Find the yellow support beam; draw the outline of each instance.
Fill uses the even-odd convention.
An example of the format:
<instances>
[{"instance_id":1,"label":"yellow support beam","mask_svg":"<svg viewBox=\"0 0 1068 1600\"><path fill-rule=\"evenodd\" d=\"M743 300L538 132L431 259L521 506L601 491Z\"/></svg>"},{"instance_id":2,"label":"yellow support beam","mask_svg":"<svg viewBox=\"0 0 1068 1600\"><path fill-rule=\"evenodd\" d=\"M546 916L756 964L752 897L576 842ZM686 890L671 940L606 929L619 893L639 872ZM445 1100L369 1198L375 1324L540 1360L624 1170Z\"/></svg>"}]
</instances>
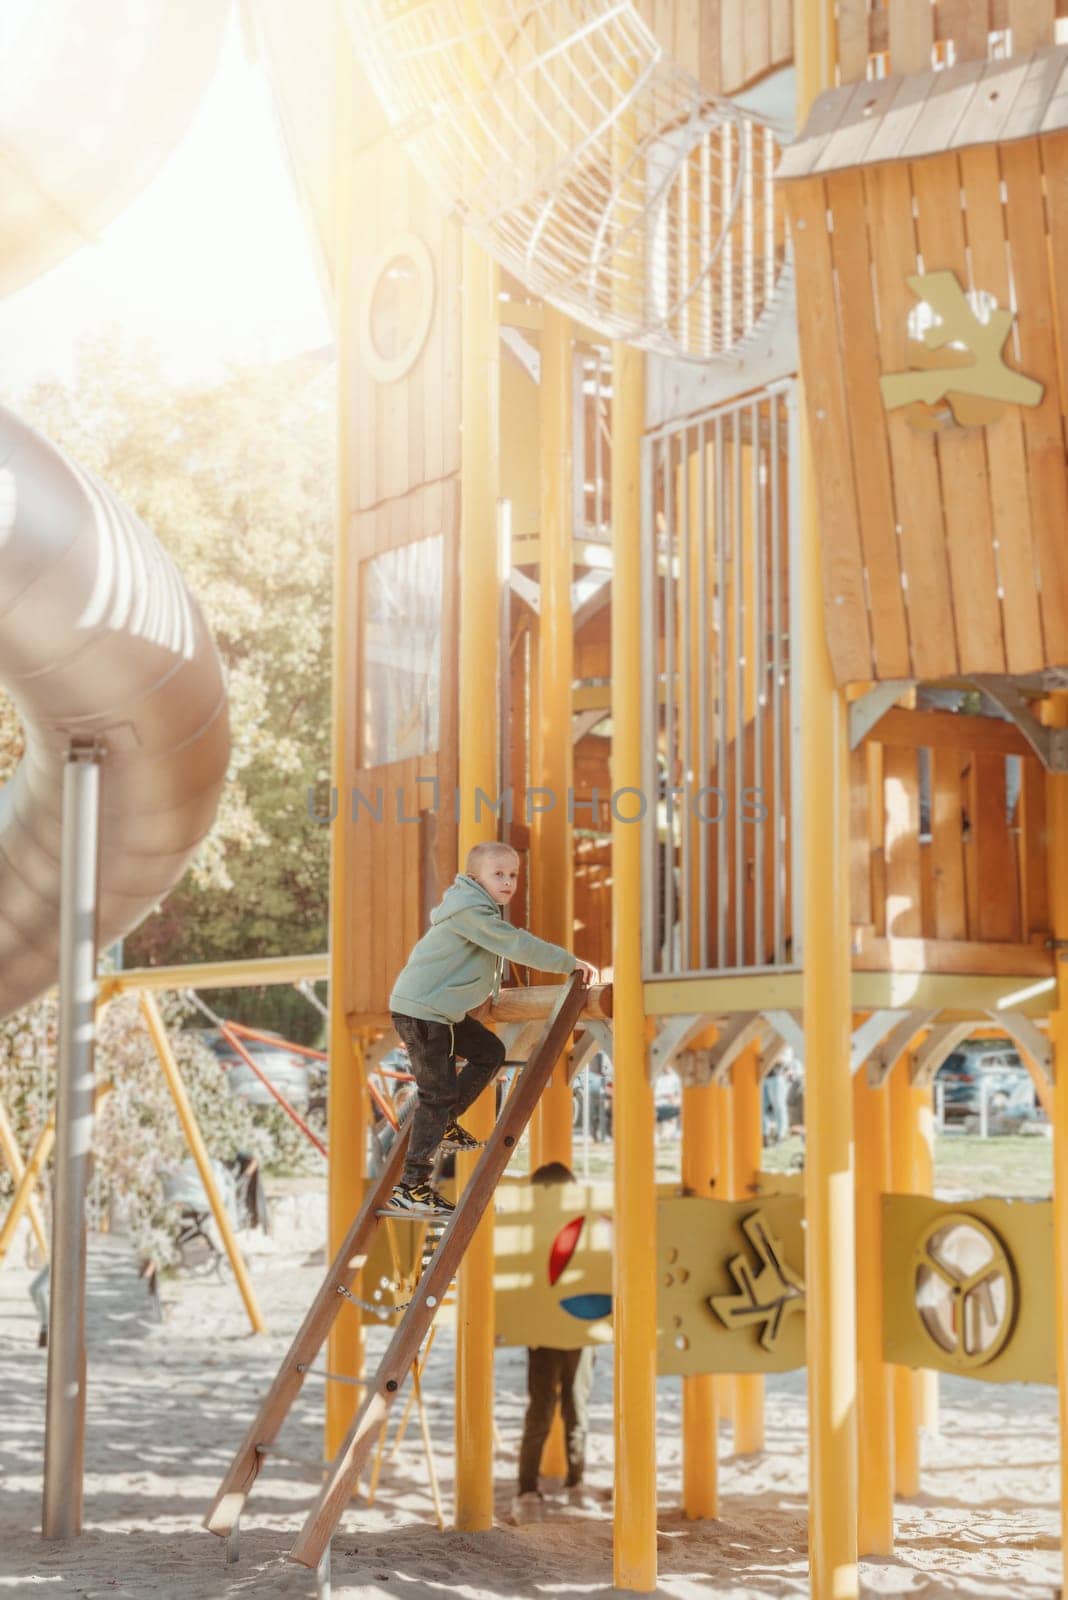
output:
<instances>
[{"instance_id":1,"label":"yellow support beam","mask_svg":"<svg viewBox=\"0 0 1068 1600\"><path fill-rule=\"evenodd\" d=\"M463 243L462 503L460 548L459 783L462 800L459 842L460 867L474 843L496 837L496 819L486 806L476 822L473 801L476 787L491 795L498 785L498 625L501 581L497 543L497 515L499 475L499 388L498 271L483 250L465 233ZM493 1216L490 1210L478 1227L462 1263L458 1280L456 1384L456 1528L466 1531L487 1531L493 1522L493 1421L494 1291ZM494 1123L494 1089L491 1085L465 1116L465 1122L480 1139L489 1136ZM478 1158L464 1155L457 1159L458 1191L469 1182Z\"/></svg>"},{"instance_id":2,"label":"yellow support beam","mask_svg":"<svg viewBox=\"0 0 1068 1600\"><path fill-rule=\"evenodd\" d=\"M4 1107L0 1103L0 1151L17 1187L22 1183L26 1170L9 1120ZM33 1231L39 1247L45 1260L49 1257L48 1239L40 1209L31 1189L27 1196L26 1203Z\"/></svg>"},{"instance_id":3,"label":"yellow support beam","mask_svg":"<svg viewBox=\"0 0 1068 1600\"><path fill-rule=\"evenodd\" d=\"M1068 776L1049 773L1046 778L1047 813L1049 833L1049 897L1057 979L1056 1008L1050 1019L1054 1052L1053 1141L1054 1302L1060 1438L1060 1512L1062 1563L1068 1561ZM1068 696L1059 693L1048 703L1045 721L1054 728L1068 727Z\"/></svg>"},{"instance_id":4,"label":"yellow support beam","mask_svg":"<svg viewBox=\"0 0 1068 1600\"><path fill-rule=\"evenodd\" d=\"M891 1009L935 1010L940 1021L973 1020L991 1010L1010 1008L1038 1019L1049 1011L1051 996L1045 993L1019 1000L1013 998L1035 980L1024 975L963 975L887 972L853 972L850 987L850 1007L857 1012ZM802 1009L804 980L801 972L781 972L749 976L680 978L649 981L644 986L644 1010L650 1016L703 1013L721 1019L736 1013Z\"/></svg>"},{"instance_id":5,"label":"yellow support beam","mask_svg":"<svg viewBox=\"0 0 1068 1600\"><path fill-rule=\"evenodd\" d=\"M713 1518L719 1515L716 1380L710 1373L682 1378L682 1493L684 1517L691 1520ZM685 1087L682 1092L681 1175L684 1192L706 1199L718 1194L717 1090L711 1083Z\"/></svg>"},{"instance_id":6,"label":"yellow support beam","mask_svg":"<svg viewBox=\"0 0 1068 1600\"><path fill-rule=\"evenodd\" d=\"M33 1194L33 1189L50 1156L55 1140L55 1111L53 1107L32 1148L21 1177L14 1192L8 1212L0 1226L0 1266L6 1257L19 1222L29 1207ZM111 1092L112 1085L106 1082L97 1085L94 1100L94 1113L98 1110L106 1095Z\"/></svg>"},{"instance_id":7,"label":"yellow support beam","mask_svg":"<svg viewBox=\"0 0 1068 1600\"><path fill-rule=\"evenodd\" d=\"M891 1147L891 1186L894 1193L915 1193L918 1184L916 1115L917 1102L910 1078L912 1061L911 1052L906 1052L892 1069L888 1082ZM896 1495L910 1497L920 1492L920 1373L910 1368L895 1365L892 1369L894 1416L894 1486Z\"/></svg>"},{"instance_id":8,"label":"yellow support beam","mask_svg":"<svg viewBox=\"0 0 1068 1600\"><path fill-rule=\"evenodd\" d=\"M656 1293L655 1186L654 1107L647 1071L646 1027L641 976L641 830L620 803L612 823L615 1203L614 1307L615 1437L614 1582L618 1588L648 1593L656 1588ZM613 345L612 458L612 501L614 568L611 629L612 688L612 788L641 790L641 686L643 665L638 645L641 631L640 510L640 452L644 410L644 364L641 354L620 342Z\"/></svg>"},{"instance_id":9,"label":"yellow support beam","mask_svg":"<svg viewBox=\"0 0 1068 1600\"><path fill-rule=\"evenodd\" d=\"M834 682L824 631L822 567L814 465L802 397L800 404L800 640L801 702L804 706L801 771L797 776L803 801L803 856L805 864L803 931L804 970L803 1001L808 1069L806 1088L806 1305L809 1387L809 1538L810 1590L813 1600L854 1600L859 1593L857 1551L856 1334L854 1204L852 1167L851 990L848 855L848 748L845 698ZM833 82L835 65L835 10L833 0L794 0L798 126L803 125L815 97Z\"/></svg>"},{"instance_id":10,"label":"yellow support beam","mask_svg":"<svg viewBox=\"0 0 1068 1600\"><path fill-rule=\"evenodd\" d=\"M569 318L546 304L540 341L539 425L541 555L537 706L539 711L531 782L555 795L557 804L533 818L531 862L535 883L536 933L554 943L571 949L574 938L574 887L573 830L565 799L573 787L574 756L570 730L573 669L571 498L572 462L572 338ZM572 1099L563 1056L536 1111L531 1130L533 1167L552 1160L572 1164Z\"/></svg>"},{"instance_id":11,"label":"yellow support beam","mask_svg":"<svg viewBox=\"0 0 1068 1600\"><path fill-rule=\"evenodd\" d=\"M331 827L328 924L329 952L316 976L329 977L328 1074L327 1260L333 1260L362 1202L367 1143L368 1109L361 1055L345 1007L351 969L350 917L353 844L350 808L341 799ZM358 668L354 620L359 614L359 565L352 552L352 519L356 506L353 404L354 377L349 360L341 360L338 377L337 477L333 569L331 720L331 781L339 798L349 795L356 760L350 746L351 710ZM353 214L353 164L356 86L341 7L336 11L335 192L335 308L338 350L349 353L356 348L356 307L353 292L355 221ZM357 1380L364 1374L364 1336L360 1315L349 1305L332 1324L327 1341L327 1367L344 1379ZM360 1395L352 1381L325 1384L324 1442L327 1459L333 1459L355 1415ZM361 1281L358 1277L352 1291L359 1295Z\"/></svg>"},{"instance_id":12,"label":"yellow support beam","mask_svg":"<svg viewBox=\"0 0 1068 1600\"><path fill-rule=\"evenodd\" d=\"M738 1200L750 1201L759 1191L763 1149L762 1114L762 1087L760 1073L760 1044L752 1043L740 1056L732 1068L733 1178L732 1197ZM765 1383L762 1373L736 1374L734 1381L733 1433L735 1454L746 1455L762 1452L765 1446L765 1424L764 1417Z\"/></svg>"},{"instance_id":13,"label":"yellow support beam","mask_svg":"<svg viewBox=\"0 0 1068 1600\"><path fill-rule=\"evenodd\" d=\"M858 1332L858 1548L859 1556L890 1555L893 1549L893 1374L883 1357L882 1224L883 1196L891 1190L889 1089L870 1087L864 1067L854 1077L854 1118L856 1149L856 1244Z\"/></svg>"},{"instance_id":14,"label":"yellow support beam","mask_svg":"<svg viewBox=\"0 0 1068 1600\"><path fill-rule=\"evenodd\" d=\"M255 958L245 960L193 963L187 965L129 969L122 972L100 975L99 996L101 1003L120 994L132 992L241 987L254 985L291 984L328 978L329 959L326 953L294 956ZM336 832L343 831L335 822Z\"/></svg>"},{"instance_id":15,"label":"yellow support beam","mask_svg":"<svg viewBox=\"0 0 1068 1600\"><path fill-rule=\"evenodd\" d=\"M254 1333L266 1332L266 1328L245 1263L238 1246L230 1218L217 1185L211 1162L155 998L150 992L143 992L140 997L140 1008L178 1114L185 1138L207 1196L221 1241L228 1257Z\"/></svg>"}]
</instances>

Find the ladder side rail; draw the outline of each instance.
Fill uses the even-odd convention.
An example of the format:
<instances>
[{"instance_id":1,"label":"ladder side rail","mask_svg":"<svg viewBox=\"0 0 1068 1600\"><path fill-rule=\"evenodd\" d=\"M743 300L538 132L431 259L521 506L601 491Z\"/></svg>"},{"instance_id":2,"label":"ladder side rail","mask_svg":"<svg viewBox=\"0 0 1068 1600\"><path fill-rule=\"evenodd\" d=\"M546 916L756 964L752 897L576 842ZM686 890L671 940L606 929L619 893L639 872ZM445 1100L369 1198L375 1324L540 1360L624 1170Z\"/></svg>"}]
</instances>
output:
<instances>
[{"instance_id":1,"label":"ladder side rail","mask_svg":"<svg viewBox=\"0 0 1068 1600\"><path fill-rule=\"evenodd\" d=\"M262 1464L262 1447L269 1446L277 1437L303 1385L306 1376L342 1307L347 1303L340 1290L348 1290L365 1262L380 1221L379 1211L399 1177L405 1158L414 1106L400 1127L382 1168L337 1253L285 1357L272 1384L233 1459L203 1525L219 1537L228 1537L235 1527Z\"/></svg>"},{"instance_id":2,"label":"ladder side rail","mask_svg":"<svg viewBox=\"0 0 1068 1600\"><path fill-rule=\"evenodd\" d=\"M312 1568L317 1566L350 1499L357 1480L396 1395L413 1362L513 1151L584 1009L588 988L579 972L564 989L483 1152L474 1173L455 1210L378 1367L354 1421L324 1479L323 1485L291 1550L289 1559Z\"/></svg>"}]
</instances>

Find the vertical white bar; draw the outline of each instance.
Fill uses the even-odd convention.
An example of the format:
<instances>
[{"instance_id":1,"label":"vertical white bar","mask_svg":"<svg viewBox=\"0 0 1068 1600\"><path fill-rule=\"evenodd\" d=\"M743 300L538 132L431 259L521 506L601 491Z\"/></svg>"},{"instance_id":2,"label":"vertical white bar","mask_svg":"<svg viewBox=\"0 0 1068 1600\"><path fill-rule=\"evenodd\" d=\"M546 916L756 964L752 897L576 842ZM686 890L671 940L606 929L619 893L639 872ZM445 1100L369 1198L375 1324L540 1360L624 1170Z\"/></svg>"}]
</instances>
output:
<instances>
[{"instance_id":1,"label":"vertical white bar","mask_svg":"<svg viewBox=\"0 0 1068 1600\"><path fill-rule=\"evenodd\" d=\"M664 907L664 941L666 970L674 970L675 881L674 876L675 846L674 797L671 793L676 765L677 744L675 727L676 619L674 564L676 546L675 527L675 505L673 489L674 437L669 431L664 438L664 509L666 536L664 583L664 648L665 670L664 713L664 746L666 762L665 835L663 847Z\"/></svg>"},{"instance_id":2,"label":"vertical white bar","mask_svg":"<svg viewBox=\"0 0 1068 1600\"><path fill-rule=\"evenodd\" d=\"M683 790L680 818L681 847L680 852L680 945L678 970L685 971L691 967L692 931L691 855L691 820L689 812L689 798L693 764L691 716L693 686L691 676L694 652L692 646L692 606L690 576L690 517L689 462L690 430L684 428L679 434L679 458L680 488L678 510L679 532L679 572L678 601L681 625L678 631L680 656L679 669L681 732L681 782Z\"/></svg>"},{"instance_id":3,"label":"vertical white bar","mask_svg":"<svg viewBox=\"0 0 1068 1600\"><path fill-rule=\"evenodd\" d=\"M765 649L765 596L764 486L761 480L761 407L759 399L754 401L750 409L752 461L751 465L753 593L754 615L751 628L754 658L750 669L754 686L753 759L754 802L751 806L754 856L754 965L765 967L763 900L764 886L765 823L760 819L764 812L764 709L766 698Z\"/></svg>"},{"instance_id":4,"label":"vertical white bar","mask_svg":"<svg viewBox=\"0 0 1068 1600\"><path fill-rule=\"evenodd\" d=\"M787 396L788 440L788 562L787 571L789 704L790 711L789 782L791 802L791 929L791 964L800 968L804 961L803 910L805 887L803 874L801 770L801 653L804 647L800 634L801 595L800 572L800 425L798 384L791 382Z\"/></svg>"},{"instance_id":5,"label":"vertical white bar","mask_svg":"<svg viewBox=\"0 0 1068 1600\"><path fill-rule=\"evenodd\" d=\"M657 780L656 757L658 738L658 623L659 607L658 559L655 515L658 441L646 439L642 444L641 469L641 556L645 598L641 610L641 654L645 672L642 688L643 723L641 733L642 763L642 782L645 810L641 823L643 846L642 875L642 959L644 977L654 976L659 969L658 945L655 936L659 898L660 860L657 821Z\"/></svg>"},{"instance_id":6,"label":"vertical white bar","mask_svg":"<svg viewBox=\"0 0 1068 1600\"><path fill-rule=\"evenodd\" d=\"M746 966L745 944L746 932L745 903L746 877L743 820L743 797L746 733L745 716L746 661L745 652L743 463L742 410L737 407L731 413L733 436L732 467L732 534L735 661L733 665L734 689L734 776L732 804L732 821L734 844L733 883L735 902L735 936L734 967Z\"/></svg>"},{"instance_id":7,"label":"vertical white bar","mask_svg":"<svg viewBox=\"0 0 1068 1600\"><path fill-rule=\"evenodd\" d=\"M63 790L59 973L59 1022L54 1175L42 1531L47 1539L69 1539L80 1533L82 1524L86 1387L85 1310L86 1274L86 1197L91 1172L94 1082L100 756L94 747L69 751Z\"/></svg>"},{"instance_id":8,"label":"vertical white bar","mask_svg":"<svg viewBox=\"0 0 1068 1600\"><path fill-rule=\"evenodd\" d=\"M776 966L784 963L784 924L786 881L784 855L787 832L784 797L782 750L783 735L782 710L784 693L781 562L780 437L779 421L782 398L776 393L771 398L769 451L770 491L770 521L772 641L771 682L773 731L772 769L773 889L773 961Z\"/></svg>"},{"instance_id":9,"label":"vertical white bar","mask_svg":"<svg viewBox=\"0 0 1068 1600\"><path fill-rule=\"evenodd\" d=\"M728 519L728 503L725 476L725 449L723 415L718 413L715 418L714 449L715 544L716 566L716 611L718 630L716 661L717 781L718 788L716 834L717 856L717 931L716 968L727 967L727 912L728 902L727 819L731 802L727 789L728 755L727 711L730 666L726 658L727 623L726 606L726 586Z\"/></svg>"},{"instance_id":10,"label":"vertical white bar","mask_svg":"<svg viewBox=\"0 0 1068 1600\"><path fill-rule=\"evenodd\" d=\"M712 167L711 130L705 132L700 146L700 259L702 266L702 279L700 295L701 311L701 352L706 358L715 355L721 347L721 342L717 336L714 314L714 274L706 265L710 260L712 253L712 196L713 188Z\"/></svg>"},{"instance_id":11,"label":"vertical white bar","mask_svg":"<svg viewBox=\"0 0 1068 1600\"><path fill-rule=\"evenodd\" d=\"M695 792L707 785L709 770L708 722L709 712L708 679L709 667L716 655L708 635L708 531L707 440L705 422L700 422L697 432L699 457L698 472L699 509L695 519L698 544L697 560L699 652L698 699L698 747ZM699 916L699 964L702 971L707 971L709 960L709 855L708 822L699 814L696 825L698 829ZM699 812L708 810L701 804Z\"/></svg>"}]
</instances>

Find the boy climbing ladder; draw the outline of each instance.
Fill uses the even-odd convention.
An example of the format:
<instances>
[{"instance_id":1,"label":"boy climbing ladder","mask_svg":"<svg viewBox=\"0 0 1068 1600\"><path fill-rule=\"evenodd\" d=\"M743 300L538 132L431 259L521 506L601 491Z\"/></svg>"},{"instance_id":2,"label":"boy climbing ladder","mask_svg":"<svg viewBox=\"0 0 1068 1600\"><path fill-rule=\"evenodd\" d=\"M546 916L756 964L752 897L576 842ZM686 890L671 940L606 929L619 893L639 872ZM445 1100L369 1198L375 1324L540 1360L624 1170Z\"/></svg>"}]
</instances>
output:
<instances>
[{"instance_id":1,"label":"boy climbing ladder","mask_svg":"<svg viewBox=\"0 0 1068 1600\"><path fill-rule=\"evenodd\" d=\"M356 1480L393 1401L414 1360L484 1212L543 1091L585 1009L589 992L584 969L562 990L465 1189L453 1211L378 1368L368 1384L357 1415L335 1459L325 1471L323 1484L290 1553L293 1560L322 1570L333 1531L350 1499ZM336 1258L226 1476L205 1523L211 1531L233 1542L244 1502L337 1315L349 1298L352 1281L366 1257L391 1187L396 1181L413 1121L405 1124Z\"/></svg>"},{"instance_id":2,"label":"boy climbing ladder","mask_svg":"<svg viewBox=\"0 0 1068 1600\"><path fill-rule=\"evenodd\" d=\"M546 972L581 972L589 985L598 982L597 970L566 951L504 921L502 910L510 904L518 884L519 856L510 846L495 841L476 844L468 855L465 872L458 875L430 916L430 929L418 940L394 985L390 1000L393 1025L407 1049L419 1093L404 1171L387 1208L393 1213L429 1216L449 1214L453 1206L429 1184L433 1163L439 1149L474 1150L482 1146L457 1120L497 1075L506 1054L502 1042L471 1013L498 994L505 958ZM466 1060L458 1074L456 1056Z\"/></svg>"}]
</instances>

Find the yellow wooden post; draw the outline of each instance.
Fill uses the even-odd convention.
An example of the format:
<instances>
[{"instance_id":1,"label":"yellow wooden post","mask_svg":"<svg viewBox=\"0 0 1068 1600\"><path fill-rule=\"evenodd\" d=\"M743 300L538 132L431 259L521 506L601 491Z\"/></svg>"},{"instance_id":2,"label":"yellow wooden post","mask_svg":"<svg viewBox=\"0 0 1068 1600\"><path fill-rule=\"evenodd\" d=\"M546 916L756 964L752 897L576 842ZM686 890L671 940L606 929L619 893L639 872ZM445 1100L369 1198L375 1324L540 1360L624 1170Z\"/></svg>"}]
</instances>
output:
<instances>
[{"instance_id":1,"label":"yellow wooden post","mask_svg":"<svg viewBox=\"0 0 1068 1600\"><path fill-rule=\"evenodd\" d=\"M1050 1021L1054 1051L1053 1194L1054 1246L1054 1299L1060 1435L1061 1538L1062 1562L1068 1552L1068 776L1047 774L1047 811L1050 847L1048 867L1052 934L1055 940L1056 1001ZM1046 721L1058 729L1068 726L1068 696L1056 695L1047 706Z\"/></svg>"},{"instance_id":2,"label":"yellow wooden post","mask_svg":"<svg viewBox=\"0 0 1068 1600\"><path fill-rule=\"evenodd\" d=\"M535 931L547 940L571 949L574 935L573 829L568 814L568 798L573 784L572 697L573 676L571 476L572 434L572 338L569 318L545 304L540 341L539 438L540 468L540 633L538 656L538 717L533 784L548 790L555 804L535 815L532 830L532 868L537 881L538 922ZM572 1098L566 1075L566 1058L562 1058L536 1111L532 1131L533 1164L555 1161L572 1164Z\"/></svg>"},{"instance_id":3,"label":"yellow wooden post","mask_svg":"<svg viewBox=\"0 0 1068 1600\"><path fill-rule=\"evenodd\" d=\"M934 1194L934 1124L933 1085L912 1088L911 1097L914 1179L914 1192L928 1196ZM918 1421L929 1436L936 1436L939 1430L939 1373L931 1369L921 1369L917 1375L918 1393Z\"/></svg>"},{"instance_id":4,"label":"yellow wooden post","mask_svg":"<svg viewBox=\"0 0 1068 1600\"><path fill-rule=\"evenodd\" d=\"M475 810L476 789L494 797L497 785L499 563L497 525L499 465L498 271L484 251L465 234L463 243L462 344L462 409L459 688L460 864L474 843L496 837L496 816L487 805ZM465 1255L458 1279L456 1393L456 1527L468 1531L489 1530L493 1519L493 1406L494 1294L493 1215L490 1209L480 1224ZM494 1090L492 1085L470 1109L464 1121L478 1137L488 1137L494 1122ZM457 1159L457 1185L461 1190L470 1179L477 1159L468 1155Z\"/></svg>"},{"instance_id":5,"label":"yellow wooden post","mask_svg":"<svg viewBox=\"0 0 1068 1600\"><path fill-rule=\"evenodd\" d=\"M892 1369L884 1362L882 1272L883 1240L882 1211L884 1194L890 1191L890 1128L888 1090L870 1087L864 1067L854 1078L854 1115L856 1150L856 1217L858 1401L858 1546L860 1556L891 1554L893 1547L893 1396Z\"/></svg>"},{"instance_id":6,"label":"yellow wooden post","mask_svg":"<svg viewBox=\"0 0 1068 1600\"><path fill-rule=\"evenodd\" d=\"M656 1213L653 1095L648 1077L640 940L641 852L637 794L619 797L612 822L612 921L614 983L615 1301L615 1440L614 1581L618 1588L646 1592L656 1588L656 1237L651 1221ZM612 687L612 791L641 791L641 689L643 666L638 645L641 630L640 511L640 452L644 407L644 362L640 353L617 341L613 348L612 456L613 585L611 631Z\"/></svg>"},{"instance_id":7,"label":"yellow wooden post","mask_svg":"<svg viewBox=\"0 0 1068 1600\"><path fill-rule=\"evenodd\" d=\"M15 1189L8 1211L0 1228L0 1265L6 1256L19 1222L33 1200L33 1189L50 1155L55 1139L55 1114L53 1109L37 1137Z\"/></svg>"},{"instance_id":8,"label":"yellow wooden post","mask_svg":"<svg viewBox=\"0 0 1068 1600\"><path fill-rule=\"evenodd\" d=\"M19 1222L28 1209L35 1185L50 1156L55 1140L55 1111L53 1107L32 1148L21 1177L14 1192L8 1212L0 1226L0 1265L7 1254ZM96 1085L94 1102L94 1114L98 1110L113 1086L107 1082Z\"/></svg>"},{"instance_id":9,"label":"yellow wooden post","mask_svg":"<svg viewBox=\"0 0 1068 1600\"><path fill-rule=\"evenodd\" d=\"M140 997L140 1008L178 1114L185 1138L207 1196L221 1241L226 1252L254 1332L266 1332L266 1327L224 1203L216 1182L210 1159L160 1013L154 995L145 991Z\"/></svg>"},{"instance_id":10,"label":"yellow wooden post","mask_svg":"<svg viewBox=\"0 0 1068 1600\"><path fill-rule=\"evenodd\" d=\"M352 848L350 795L356 764L349 736L357 664L353 620L359 613L357 594L358 565L352 558L354 492L352 371L344 360L339 366L337 484L334 560L331 709L332 727L332 783L337 796L337 812L331 827L329 885L328 1149L326 1258L332 1261L362 1203L368 1120L362 1060L346 1015L346 998L351 980L350 907ZM356 307L353 303L353 217L354 85L343 21L339 15L336 78L335 200L336 232L334 279L338 350L354 349ZM364 1333L356 1307L346 1306L334 1322L326 1341L328 1370L354 1381L363 1375ZM360 1395L351 1382L325 1384L325 1449L329 1460L336 1454L355 1415Z\"/></svg>"},{"instance_id":11,"label":"yellow wooden post","mask_svg":"<svg viewBox=\"0 0 1068 1600\"><path fill-rule=\"evenodd\" d=\"M755 1042L743 1052L733 1066L733 1199L754 1201L759 1191L763 1147L762 1126L762 1092L760 1072L760 1046ZM757 1373L737 1374L734 1379L734 1449L736 1454L745 1455L763 1451L765 1441L764 1418L764 1376Z\"/></svg>"},{"instance_id":12,"label":"yellow wooden post","mask_svg":"<svg viewBox=\"0 0 1068 1600\"><path fill-rule=\"evenodd\" d=\"M717 1159L715 1197L722 1200L734 1199L733 1087L733 1081L729 1077L715 1084ZM716 1377L715 1400L717 1415L720 1420L733 1423L735 1411L735 1374L723 1374Z\"/></svg>"},{"instance_id":13,"label":"yellow wooden post","mask_svg":"<svg viewBox=\"0 0 1068 1600\"><path fill-rule=\"evenodd\" d=\"M896 1495L913 1496L919 1492L920 1456L919 1427L920 1383L919 1374L911 1368L893 1366L894 1434L894 1484ZM912 1057L907 1051L892 1069L889 1080L891 1145L891 1185L894 1193L915 1193L917 1177L915 1123L916 1101L910 1080Z\"/></svg>"},{"instance_id":14,"label":"yellow wooden post","mask_svg":"<svg viewBox=\"0 0 1068 1600\"><path fill-rule=\"evenodd\" d=\"M684 1515L691 1520L716 1517L719 1513L717 1443L716 1380L712 1374L700 1374L682 1379L682 1494ZM681 1176L685 1192L707 1199L714 1196L718 1157L716 1130L716 1089L711 1083L682 1089Z\"/></svg>"},{"instance_id":15,"label":"yellow wooden post","mask_svg":"<svg viewBox=\"0 0 1068 1600\"><path fill-rule=\"evenodd\" d=\"M807 1071L806 1096L806 1297L810 1438L809 1534L811 1593L815 1600L852 1600L858 1593L857 1548L855 1251L853 1202L849 887L848 882L848 752L845 699L834 683L825 637L820 536L811 448L802 403L800 419L800 529L802 750L803 854L805 864L803 932L803 1002ZM833 82L835 25L833 0L794 0L798 120L801 126L817 94Z\"/></svg>"},{"instance_id":16,"label":"yellow wooden post","mask_svg":"<svg viewBox=\"0 0 1068 1600\"><path fill-rule=\"evenodd\" d=\"M0 1103L0 1151L16 1184L20 1184L24 1176L25 1168L12 1128L4 1107ZM45 1261L49 1255L47 1234L37 1201L31 1191L27 1196L26 1205L35 1237Z\"/></svg>"}]
</instances>

